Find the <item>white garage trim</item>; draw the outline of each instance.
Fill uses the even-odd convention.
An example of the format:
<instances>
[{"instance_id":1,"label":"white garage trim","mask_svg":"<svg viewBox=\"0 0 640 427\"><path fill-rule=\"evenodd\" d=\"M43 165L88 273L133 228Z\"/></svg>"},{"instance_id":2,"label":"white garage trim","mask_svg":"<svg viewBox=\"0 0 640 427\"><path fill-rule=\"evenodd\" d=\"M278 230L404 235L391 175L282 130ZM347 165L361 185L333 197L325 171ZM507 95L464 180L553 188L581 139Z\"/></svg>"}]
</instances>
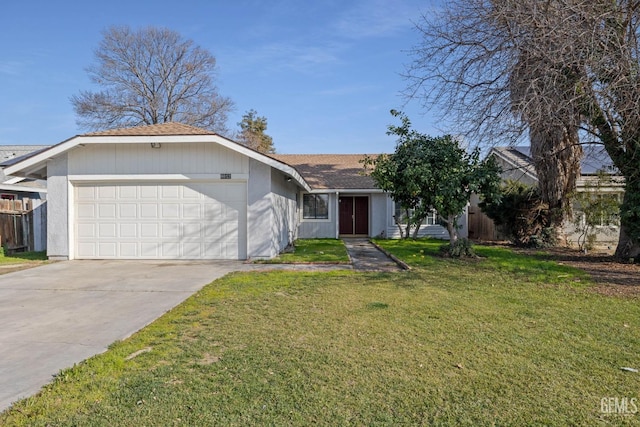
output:
<instances>
[{"instance_id":1,"label":"white garage trim","mask_svg":"<svg viewBox=\"0 0 640 427\"><path fill-rule=\"evenodd\" d=\"M136 182L75 182L73 186L73 207L71 211L73 228L73 257L79 259L247 259L247 181L151 182Z\"/></svg>"}]
</instances>

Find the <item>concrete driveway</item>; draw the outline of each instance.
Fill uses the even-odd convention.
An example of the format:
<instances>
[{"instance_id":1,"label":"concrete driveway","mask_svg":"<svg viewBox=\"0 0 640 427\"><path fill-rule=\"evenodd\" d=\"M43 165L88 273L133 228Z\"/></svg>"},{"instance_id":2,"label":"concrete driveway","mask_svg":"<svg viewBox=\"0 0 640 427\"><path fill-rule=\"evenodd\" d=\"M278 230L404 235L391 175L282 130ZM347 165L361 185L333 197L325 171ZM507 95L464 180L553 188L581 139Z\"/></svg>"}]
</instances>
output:
<instances>
[{"instance_id":1,"label":"concrete driveway","mask_svg":"<svg viewBox=\"0 0 640 427\"><path fill-rule=\"evenodd\" d=\"M36 393L42 386L51 381L54 374L91 356L105 351L112 342L126 338L148 324L210 282L232 271L248 269L248 266L238 261L208 261L204 262L176 261L67 261L47 265L0 276L0 412L16 400Z\"/></svg>"}]
</instances>

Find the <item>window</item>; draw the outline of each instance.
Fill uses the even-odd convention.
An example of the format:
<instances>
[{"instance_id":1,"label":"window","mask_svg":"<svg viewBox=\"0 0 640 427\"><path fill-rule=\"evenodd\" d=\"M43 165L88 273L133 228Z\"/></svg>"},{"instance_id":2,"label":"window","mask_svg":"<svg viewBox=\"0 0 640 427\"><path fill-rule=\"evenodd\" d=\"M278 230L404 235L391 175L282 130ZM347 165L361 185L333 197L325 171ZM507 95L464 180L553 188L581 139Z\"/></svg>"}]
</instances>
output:
<instances>
[{"instance_id":1,"label":"window","mask_svg":"<svg viewBox=\"0 0 640 427\"><path fill-rule=\"evenodd\" d=\"M622 194L597 194L591 196L587 199L582 201L586 206L581 206L580 200L574 203L575 216L576 220L573 222L577 225L583 227L589 222L592 227L619 227L620 223L619 208L622 201ZM589 221L587 219L589 216Z\"/></svg>"},{"instance_id":2,"label":"window","mask_svg":"<svg viewBox=\"0 0 640 427\"><path fill-rule=\"evenodd\" d=\"M402 208L400 204L395 203L395 207L394 216L397 223L402 224L406 224L406 210ZM435 211L431 210L427 215L425 219L423 220L422 225L437 225L437 216ZM414 211L413 209L409 209L409 214L412 215Z\"/></svg>"},{"instance_id":3,"label":"window","mask_svg":"<svg viewBox=\"0 0 640 427\"><path fill-rule=\"evenodd\" d=\"M0 194L0 199L3 200L14 200L16 199L16 195L12 194Z\"/></svg>"},{"instance_id":4,"label":"window","mask_svg":"<svg viewBox=\"0 0 640 427\"><path fill-rule=\"evenodd\" d=\"M329 213L328 194L303 194L303 219L329 219Z\"/></svg>"}]
</instances>

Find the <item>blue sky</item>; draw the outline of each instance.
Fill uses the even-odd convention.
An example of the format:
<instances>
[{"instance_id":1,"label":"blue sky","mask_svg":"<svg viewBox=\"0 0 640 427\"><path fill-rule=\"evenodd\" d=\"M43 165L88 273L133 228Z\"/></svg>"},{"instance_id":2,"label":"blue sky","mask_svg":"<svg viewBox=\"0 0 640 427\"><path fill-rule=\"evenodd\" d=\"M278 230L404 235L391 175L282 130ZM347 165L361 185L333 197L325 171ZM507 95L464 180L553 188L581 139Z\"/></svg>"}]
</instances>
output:
<instances>
[{"instance_id":1,"label":"blue sky","mask_svg":"<svg viewBox=\"0 0 640 427\"><path fill-rule=\"evenodd\" d=\"M218 65L218 86L221 94L234 100L237 109L230 115L228 127L235 130L243 114L251 108L268 119L268 129L278 153L376 153L394 151L395 139L385 134L387 125L395 122L388 111L394 108L406 111L418 131L435 135L452 130L439 128L436 112L423 112L417 101L406 104L400 94L406 83L400 75L410 58L407 52L420 41L412 23L431 8L429 2L414 0L331 0L311 1L279 0L269 1L247 0L224 1L216 0L149 1L145 0L74 1L56 0L22 0L3 3L0 21L0 144L54 144L85 131L77 127L69 98L81 90L95 90L84 69L93 62L93 52L101 39L101 31L111 25L128 25L135 28L151 25L167 27L207 49L216 57Z\"/></svg>"}]
</instances>

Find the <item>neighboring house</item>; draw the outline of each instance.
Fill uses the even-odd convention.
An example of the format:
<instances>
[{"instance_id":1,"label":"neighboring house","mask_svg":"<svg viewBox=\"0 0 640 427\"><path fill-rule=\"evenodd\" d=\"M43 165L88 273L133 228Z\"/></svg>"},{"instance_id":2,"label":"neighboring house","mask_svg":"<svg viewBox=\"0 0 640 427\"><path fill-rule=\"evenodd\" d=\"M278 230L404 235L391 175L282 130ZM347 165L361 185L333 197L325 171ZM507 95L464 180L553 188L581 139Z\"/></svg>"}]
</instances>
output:
<instances>
[{"instance_id":1,"label":"neighboring house","mask_svg":"<svg viewBox=\"0 0 640 427\"><path fill-rule=\"evenodd\" d=\"M272 258L299 237L338 237L342 235L393 236L398 233L393 221L394 205L390 198L375 187L371 179L362 175L361 155L264 155L207 130L176 123L154 125L92 133L74 137L46 150L27 157L7 167L7 174L36 179L47 179L49 214L48 256L54 259L226 259ZM423 226L423 234L447 237L446 230L437 224Z\"/></svg>"},{"instance_id":2,"label":"neighboring house","mask_svg":"<svg viewBox=\"0 0 640 427\"><path fill-rule=\"evenodd\" d=\"M38 145L0 145L0 200L5 200L42 199L46 199L46 182L42 180L33 180L20 177L9 177L4 172L4 168L31 154L48 148L50 146Z\"/></svg>"},{"instance_id":3,"label":"neighboring house","mask_svg":"<svg viewBox=\"0 0 640 427\"><path fill-rule=\"evenodd\" d=\"M599 172L603 172L611 177L610 182L599 190L604 194L615 195L621 202L624 191L624 180L618 173L607 153L600 147L586 147L581 164L581 175L576 184L576 191L579 192L588 190L594 187L597 180ZM515 146L517 147L495 147L491 149L489 155L494 157L503 170L502 175L503 179L515 180L530 185L536 185L538 180L530 153L530 147ZM617 225L617 217L613 221L614 225L605 225L608 221L603 221L603 226L597 227L596 242L600 245L615 245L619 235L619 229ZM566 222L564 230L570 243L576 243L578 238L573 222ZM579 206L574 206L574 215L582 215Z\"/></svg>"}]
</instances>

